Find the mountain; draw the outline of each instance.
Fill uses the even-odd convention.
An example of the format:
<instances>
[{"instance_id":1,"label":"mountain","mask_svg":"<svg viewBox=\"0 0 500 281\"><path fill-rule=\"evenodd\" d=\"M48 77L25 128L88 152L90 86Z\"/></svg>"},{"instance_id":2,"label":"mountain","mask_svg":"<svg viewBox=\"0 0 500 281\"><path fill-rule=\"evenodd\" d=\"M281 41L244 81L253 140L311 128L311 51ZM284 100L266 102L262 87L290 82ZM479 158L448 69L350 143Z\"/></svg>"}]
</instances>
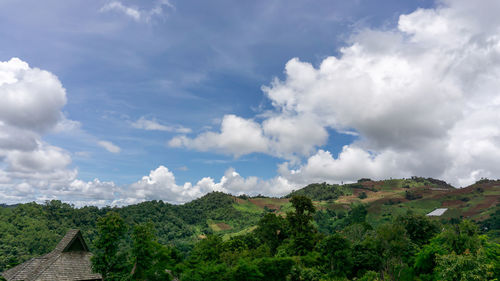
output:
<instances>
[{"instance_id":1,"label":"mountain","mask_svg":"<svg viewBox=\"0 0 500 281\"><path fill-rule=\"evenodd\" d=\"M367 222L375 226L411 211L416 214L427 214L437 208L447 208L446 212L436 220L452 220L467 218L478 222L484 230L496 233L500 227L500 181L482 180L468 187L457 189L443 181L429 178L412 177L408 179L393 179L377 181L362 179L356 183L340 185L332 185L324 183L308 185L281 198L237 196L217 192L213 192L183 205L175 205L159 201L150 201L123 207L104 208L90 207L77 208L59 201L50 201L45 204L29 203L12 206L0 205L0 270L51 250L69 228L79 228L86 239L91 242L96 236L96 220L110 211L118 212L130 226L144 222L152 222L155 226L160 243L175 245L182 251L186 252L190 250L194 242L212 233L221 235L224 239L252 231L261 217L265 214L271 212L284 215L293 209L289 200L293 195L304 195L311 198L317 210L314 220L320 232L331 233L343 225L350 210L356 206L362 205L367 214Z\"/></svg>"}]
</instances>

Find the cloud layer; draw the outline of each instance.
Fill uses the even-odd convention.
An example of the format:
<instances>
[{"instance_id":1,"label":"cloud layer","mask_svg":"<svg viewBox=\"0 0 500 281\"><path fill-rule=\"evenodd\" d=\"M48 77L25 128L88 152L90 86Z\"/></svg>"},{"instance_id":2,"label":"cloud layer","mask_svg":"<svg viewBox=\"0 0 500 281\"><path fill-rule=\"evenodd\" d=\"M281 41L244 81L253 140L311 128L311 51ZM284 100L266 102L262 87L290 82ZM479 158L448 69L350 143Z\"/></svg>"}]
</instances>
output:
<instances>
[{"instance_id":1,"label":"cloud layer","mask_svg":"<svg viewBox=\"0 0 500 281\"><path fill-rule=\"evenodd\" d=\"M281 175L300 182L354 180L367 175L376 178L418 175L439 177L458 185L468 184L482 177L490 177L500 174L500 144L499 139L500 85L500 23L493 10L500 5L497 1L485 1L478 5L465 1L443 1L436 9L420 9L410 14L400 16L397 29L385 30L363 29L350 39L350 45L340 50L340 57L327 57L316 67L295 57L285 65L285 80L275 79L270 85L262 88L274 108L261 123L234 116L224 117L220 132L207 132L191 139L182 135L171 140L170 144L203 151L214 148L219 151L237 156L250 153L261 152L290 160L297 156L307 157L305 164L285 163L280 167ZM359 134L359 140L345 147L337 158L321 149L328 137L328 128L340 132L353 130ZM254 136L235 146L233 142L215 141L230 136L244 136L250 133ZM229 135L227 120L237 120L241 124L252 124L250 132L248 126L232 127Z\"/></svg>"},{"instance_id":2,"label":"cloud layer","mask_svg":"<svg viewBox=\"0 0 500 281\"><path fill-rule=\"evenodd\" d=\"M382 178L418 175L442 178L458 186L467 185L482 177L498 177L500 169L500 19L496 13L500 8L498 1L483 1L479 4L464 0L441 1L435 9L421 9L400 17L396 29L364 29L353 35L337 57L328 57L316 65L293 58L285 66L283 80L276 79L262 89L273 107L251 119L231 114L222 117L219 129L189 136L189 129L161 124L158 120L142 117L130 125L138 129L179 133L168 142L171 147L216 152L237 157L254 153L263 153L282 159L275 177L267 180L254 177L244 177L230 167L219 180L207 176L194 183L177 184L174 173L162 165L134 183L121 185L96 179L88 182L78 179L78 171L72 167L71 153L42 139L47 133L79 126L78 122L65 119L61 112L66 102L66 92L58 78L49 72L35 68L16 58L0 63L0 202L16 203L35 200L60 199L83 205L127 204L156 199L176 203L186 202L213 190L234 193L281 195L312 182L331 182L352 181L362 177ZM143 10L128 7L116 1L104 6L102 11L120 11L137 21L148 21L163 10ZM332 131L357 133L357 142L346 145L337 156L326 149ZM120 152L120 148L109 141L100 141L99 145L111 152ZM166 8L168 2L158 2L160 9Z\"/></svg>"}]
</instances>

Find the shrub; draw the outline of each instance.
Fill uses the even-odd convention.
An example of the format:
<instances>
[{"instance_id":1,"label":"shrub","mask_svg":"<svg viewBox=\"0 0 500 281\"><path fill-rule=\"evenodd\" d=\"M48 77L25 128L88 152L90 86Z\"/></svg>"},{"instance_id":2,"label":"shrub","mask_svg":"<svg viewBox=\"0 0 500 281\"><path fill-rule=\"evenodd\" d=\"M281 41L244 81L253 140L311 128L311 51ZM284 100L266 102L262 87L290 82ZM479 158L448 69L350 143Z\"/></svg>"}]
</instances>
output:
<instances>
[{"instance_id":1,"label":"shrub","mask_svg":"<svg viewBox=\"0 0 500 281\"><path fill-rule=\"evenodd\" d=\"M358 196L359 199L364 199L368 197L366 193L365 192L361 192Z\"/></svg>"}]
</instances>

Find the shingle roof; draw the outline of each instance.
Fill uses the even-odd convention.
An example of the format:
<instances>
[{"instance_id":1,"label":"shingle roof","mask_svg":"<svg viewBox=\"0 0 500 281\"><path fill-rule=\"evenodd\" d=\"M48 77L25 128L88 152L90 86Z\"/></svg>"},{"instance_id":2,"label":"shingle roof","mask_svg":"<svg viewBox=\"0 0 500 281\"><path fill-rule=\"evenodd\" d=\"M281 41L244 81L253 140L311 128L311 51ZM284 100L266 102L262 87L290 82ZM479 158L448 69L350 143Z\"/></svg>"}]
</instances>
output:
<instances>
[{"instance_id":1,"label":"shingle roof","mask_svg":"<svg viewBox=\"0 0 500 281\"><path fill-rule=\"evenodd\" d=\"M1 274L8 281L56 281L95 280L102 280L101 274L92 273L90 258L92 255L89 251L80 231L76 229L69 230L53 251L43 256L31 259L26 262L6 271Z\"/></svg>"}]
</instances>

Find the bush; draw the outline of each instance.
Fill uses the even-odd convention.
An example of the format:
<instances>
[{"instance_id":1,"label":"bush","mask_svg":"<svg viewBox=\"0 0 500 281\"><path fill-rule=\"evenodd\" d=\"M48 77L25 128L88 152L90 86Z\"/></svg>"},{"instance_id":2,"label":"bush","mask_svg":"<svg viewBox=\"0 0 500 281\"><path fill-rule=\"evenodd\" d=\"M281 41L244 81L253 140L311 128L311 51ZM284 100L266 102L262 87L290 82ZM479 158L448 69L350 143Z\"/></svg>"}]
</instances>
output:
<instances>
[{"instance_id":1,"label":"bush","mask_svg":"<svg viewBox=\"0 0 500 281\"><path fill-rule=\"evenodd\" d=\"M359 199L364 199L368 197L366 193L365 192L361 192L358 196Z\"/></svg>"},{"instance_id":2,"label":"bush","mask_svg":"<svg viewBox=\"0 0 500 281\"><path fill-rule=\"evenodd\" d=\"M369 178L362 178L357 181L359 183L371 181L373 181Z\"/></svg>"},{"instance_id":3,"label":"bush","mask_svg":"<svg viewBox=\"0 0 500 281\"><path fill-rule=\"evenodd\" d=\"M414 200L423 198L422 197L422 195L420 194L415 193L417 192L411 191L406 191L405 194L405 198L409 200Z\"/></svg>"}]
</instances>

